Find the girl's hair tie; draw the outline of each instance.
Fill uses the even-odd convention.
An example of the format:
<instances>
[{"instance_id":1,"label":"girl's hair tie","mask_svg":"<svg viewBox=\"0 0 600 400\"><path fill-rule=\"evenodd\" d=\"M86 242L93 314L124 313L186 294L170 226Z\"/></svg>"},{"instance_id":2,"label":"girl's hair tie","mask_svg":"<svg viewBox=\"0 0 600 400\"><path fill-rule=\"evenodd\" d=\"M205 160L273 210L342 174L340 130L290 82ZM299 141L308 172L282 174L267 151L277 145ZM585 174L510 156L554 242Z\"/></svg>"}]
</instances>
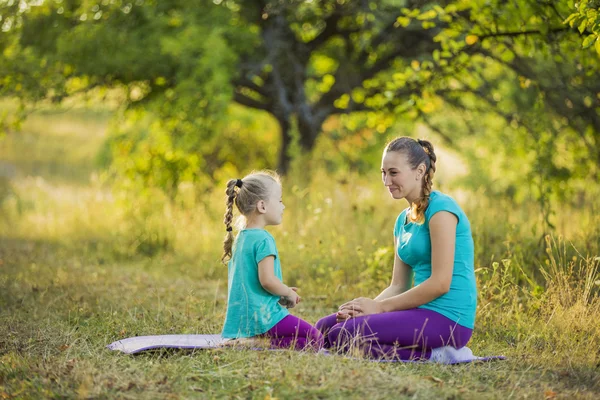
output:
<instances>
[{"instance_id":1,"label":"girl's hair tie","mask_svg":"<svg viewBox=\"0 0 600 400\"><path fill-rule=\"evenodd\" d=\"M241 188L243 183L244 182L240 179L237 179L235 186L238 186L236 187Z\"/></svg>"},{"instance_id":2,"label":"girl's hair tie","mask_svg":"<svg viewBox=\"0 0 600 400\"><path fill-rule=\"evenodd\" d=\"M227 227L226 230L227 232L231 232L232 231L232 227Z\"/></svg>"}]
</instances>

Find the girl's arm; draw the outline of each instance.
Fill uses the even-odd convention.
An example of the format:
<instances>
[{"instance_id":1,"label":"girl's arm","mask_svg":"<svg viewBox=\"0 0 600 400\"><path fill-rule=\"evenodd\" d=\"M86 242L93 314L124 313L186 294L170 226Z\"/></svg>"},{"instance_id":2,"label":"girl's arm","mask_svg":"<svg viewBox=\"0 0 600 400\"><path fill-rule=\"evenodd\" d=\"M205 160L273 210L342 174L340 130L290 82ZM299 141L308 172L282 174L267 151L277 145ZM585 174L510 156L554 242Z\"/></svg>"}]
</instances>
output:
<instances>
[{"instance_id":1,"label":"girl's arm","mask_svg":"<svg viewBox=\"0 0 600 400\"><path fill-rule=\"evenodd\" d=\"M281 282L274 274L274 256L267 256L258 263L258 271L260 284L265 290L274 295L281 296L286 296L286 297L295 295L295 292L289 287Z\"/></svg>"},{"instance_id":2,"label":"girl's arm","mask_svg":"<svg viewBox=\"0 0 600 400\"><path fill-rule=\"evenodd\" d=\"M429 224L432 250L432 272L430 277L419 285L401 294L379 301L372 300L367 298L360 298L345 304L343 308L353 311L353 316L411 309L427 303L448 292L451 284L454 261L454 256L456 237L456 228L458 221L455 215L448 212L443 211L435 214L431 219Z\"/></svg>"},{"instance_id":3,"label":"girl's arm","mask_svg":"<svg viewBox=\"0 0 600 400\"><path fill-rule=\"evenodd\" d=\"M374 300L379 301L398 295L410 289L411 283L411 268L398 257L397 250L397 243L398 239L394 237L394 261L392 279L390 285L379 294Z\"/></svg>"}]
</instances>

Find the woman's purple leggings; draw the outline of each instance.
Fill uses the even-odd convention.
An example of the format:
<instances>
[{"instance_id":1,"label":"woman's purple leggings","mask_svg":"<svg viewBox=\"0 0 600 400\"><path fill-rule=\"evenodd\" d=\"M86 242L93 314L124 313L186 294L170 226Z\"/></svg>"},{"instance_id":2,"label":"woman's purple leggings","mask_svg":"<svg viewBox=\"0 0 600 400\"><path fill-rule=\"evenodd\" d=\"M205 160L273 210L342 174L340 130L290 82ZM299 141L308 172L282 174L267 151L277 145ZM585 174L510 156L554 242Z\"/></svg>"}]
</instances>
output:
<instances>
[{"instance_id":1,"label":"woman's purple leggings","mask_svg":"<svg viewBox=\"0 0 600 400\"><path fill-rule=\"evenodd\" d=\"M322 348L324 343L324 338L320 331L307 322L297 317L290 314L285 317L272 328L261 336L271 338L271 347L278 348L289 348L293 347L297 350L309 349L318 350Z\"/></svg>"},{"instance_id":2,"label":"woman's purple leggings","mask_svg":"<svg viewBox=\"0 0 600 400\"><path fill-rule=\"evenodd\" d=\"M335 313L319 320L315 326L325 335L325 347L346 351L355 346L368 356L376 358L387 358L404 360L429 359L432 347L451 346L458 348L465 346L471 337L472 329L467 328L432 310L417 308L413 309L376 314L353 318L337 324Z\"/></svg>"}]
</instances>

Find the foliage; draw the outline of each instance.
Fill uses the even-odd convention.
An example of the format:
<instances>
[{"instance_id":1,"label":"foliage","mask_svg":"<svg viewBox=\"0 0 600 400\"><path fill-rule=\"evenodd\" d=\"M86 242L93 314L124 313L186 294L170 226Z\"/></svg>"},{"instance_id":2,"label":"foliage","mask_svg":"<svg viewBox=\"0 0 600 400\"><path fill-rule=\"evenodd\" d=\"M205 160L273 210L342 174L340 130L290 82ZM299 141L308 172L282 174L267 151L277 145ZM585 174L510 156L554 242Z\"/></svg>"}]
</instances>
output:
<instances>
[{"instance_id":1,"label":"foliage","mask_svg":"<svg viewBox=\"0 0 600 400\"><path fill-rule=\"evenodd\" d=\"M101 153L101 162L107 169L107 176L118 182L120 178L124 178L120 187L135 191L140 194L160 188L173 201L183 194L186 186L193 185L196 201L202 201L203 195L207 190L233 177L241 175L247 162L257 169L266 168L270 160L276 160L276 147L271 145L279 139L275 128L268 128L273 123L268 119L257 116L239 107L231 106L226 112L223 122L219 123L220 135L212 135L209 130L199 132L195 126L174 118L167 121L156 117L141 109L126 111L114 124L114 128ZM246 142L253 142L256 146L247 146ZM198 136L203 136L202 142L197 141Z\"/></svg>"},{"instance_id":2,"label":"foliage","mask_svg":"<svg viewBox=\"0 0 600 400\"><path fill-rule=\"evenodd\" d=\"M293 156L308 152L296 162L328 166L330 171L370 171L383 144L392 134L422 135L417 126L428 125L435 142L458 149L472 168L468 181L492 193L506 193L516 200L532 197L538 202L548 227L553 226L550 200L579 197L587 181L598 179L600 160L600 61L594 53L581 49L581 35L564 24L575 4L527 0L507 3L503 1L333 1L289 1L226 0L196 4L176 0L123 2L114 0L94 4L82 1L4 2L0 5L4 33L0 41L0 95L15 95L23 101L21 111L43 101L59 102L83 92L119 93L121 107L102 157L115 181L141 194L158 187L174 200L187 185L193 185L199 199L213 185L254 168L278 165L283 173L289 169ZM567 21L573 25L586 13L585 33L597 30L592 19L596 2L578 2L577 17ZM523 165L518 175L512 163Z\"/></svg>"},{"instance_id":3,"label":"foliage","mask_svg":"<svg viewBox=\"0 0 600 400\"><path fill-rule=\"evenodd\" d=\"M596 0L580 0L582 1L572 2L576 10L563 22L571 27L578 30L581 35L586 34L582 44L582 48L586 49L594 46L597 53L600 55L600 40L598 40L600 33L600 3Z\"/></svg>"}]
</instances>

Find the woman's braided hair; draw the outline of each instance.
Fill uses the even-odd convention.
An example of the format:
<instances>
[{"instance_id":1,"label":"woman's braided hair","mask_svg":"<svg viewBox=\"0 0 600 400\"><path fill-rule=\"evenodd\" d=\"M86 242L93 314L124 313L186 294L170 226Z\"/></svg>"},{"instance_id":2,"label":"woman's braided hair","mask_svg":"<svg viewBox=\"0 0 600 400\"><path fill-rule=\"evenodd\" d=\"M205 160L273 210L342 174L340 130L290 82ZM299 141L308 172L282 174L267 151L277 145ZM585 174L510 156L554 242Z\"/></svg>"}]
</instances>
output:
<instances>
[{"instance_id":1,"label":"woman's braided hair","mask_svg":"<svg viewBox=\"0 0 600 400\"><path fill-rule=\"evenodd\" d=\"M409 163L412 169L416 169L422 162L426 167L426 172L423 177L422 194L412 205L409 219L413 222L424 222L424 214L429 202L429 198L432 190L433 179L436 169L436 162L437 158L435 154L433 146L429 141L420 139L415 139L408 137L400 137L391 141L385 148L384 153L391 152L401 152L407 155Z\"/></svg>"}]
</instances>

